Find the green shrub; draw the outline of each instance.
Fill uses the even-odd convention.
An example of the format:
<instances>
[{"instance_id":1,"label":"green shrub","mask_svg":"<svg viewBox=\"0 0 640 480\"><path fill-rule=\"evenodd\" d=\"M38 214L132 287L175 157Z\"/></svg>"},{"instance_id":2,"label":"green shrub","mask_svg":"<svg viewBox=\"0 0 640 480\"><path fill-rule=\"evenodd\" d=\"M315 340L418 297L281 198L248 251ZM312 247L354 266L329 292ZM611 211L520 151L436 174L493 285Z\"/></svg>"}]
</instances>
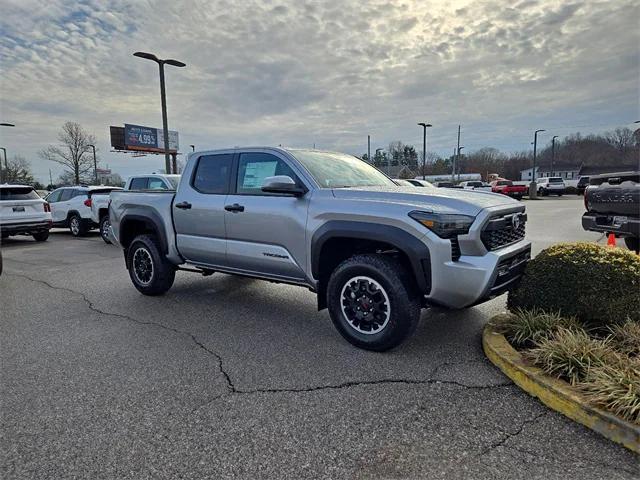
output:
<instances>
[{"instance_id":1,"label":"green shrub","mask_svg":"<svg viewBox=\"0 0 640 480\"><path fill-rule=\"evenodd\" d=\"M540 310L535 309L530 311L522 310L518 310L499 324L497 327L500 332L504 334L508 341L517 348L529 348L535 346L540 339L553 333L558 327L573 328L577 329L581 327L574 317L563 317L557 313L546 313Z\"/></svg>"},{"instance_id":2,"label":"green shrub","mask_svg":"<svg viewBox=\"0 0 640 480\"><path fill-rule=\"evenodd\" d=\"M611 334L610 339L612 347L621 354L631 357L640 357L640 323L631 321L628 321L620 325L614 325L609 327Z\"/></svg>"},{"instance_id":3,"label":"green shrub","mask_svg":"<svg viewBox=\"0 0 640 480\"><path fill-rule=\"evenodd\" d=\"M629 360L628 364L622 368L615 368L609 365L593 367L589 372L585 381L576 384L591 405L603 408L624 419L634 423L640 425L640 363Z\"/></svg>"},{"instance_id":4,"label":"green shrub","mask_svg":"<svg viewBox=\"0 0 640 480\"><path fill-rule=\"evenodd\" d=\"M591 338L586 331L579 329L574 329L559 327L548 336L539 339L536 347L525 352L524 356L547 373L567 381L572 384L585 380L590 368L599 367L609 364L615 366L619 364L620 360L609 344L609 339L599 340Z\"/></svg>"},{"instance_id":5,"label":"green shrub","mask_svg":"<svg viewBox=\"0 0 640 480\"><path fill-rule=\"evenodd\" d=\"M509 310L523 309L527 310L538 309L550 312L558 312L565 317L575 317L586 324L601 325L624 322L627 318L640 323L640 257L627 250L603 247L592 243L578 243L576 244L558 244L546 249L530 262L518 287L509 294L508 303Z\"/></svg>"}]
</instances>

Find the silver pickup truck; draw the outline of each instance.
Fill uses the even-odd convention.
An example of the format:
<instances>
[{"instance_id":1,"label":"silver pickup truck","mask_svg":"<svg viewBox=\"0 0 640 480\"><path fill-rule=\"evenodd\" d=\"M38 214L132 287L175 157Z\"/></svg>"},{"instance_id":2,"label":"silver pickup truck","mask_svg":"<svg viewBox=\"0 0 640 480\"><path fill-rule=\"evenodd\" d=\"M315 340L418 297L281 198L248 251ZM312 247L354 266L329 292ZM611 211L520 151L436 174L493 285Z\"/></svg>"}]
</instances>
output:
<instances>
[{"instance_id":1,"label":"silver pickup truck","mask_svg":"<svg viewBox=\"0 0 640 480\"><path fill-rule=\"evenodd\" d=\"M176 192L112 191L110 198L111 238L124 249L125 262L134 286L145 295L160 295L170 290L177 270L188 270L207 275L217 272L242 275L307 287L317 294L319 309L328 308L333 323L346 340L360 348L383 351L400 344L417 326L421 309L433 305L459 309L483 302L510 289L522 274L530 255L530 243L525 240L525 207L519 202L499 194L448 189L422 189L400 185L360 159L340 153L278 148L238 148L191 153Z\"/></svg>"}]
</instances>

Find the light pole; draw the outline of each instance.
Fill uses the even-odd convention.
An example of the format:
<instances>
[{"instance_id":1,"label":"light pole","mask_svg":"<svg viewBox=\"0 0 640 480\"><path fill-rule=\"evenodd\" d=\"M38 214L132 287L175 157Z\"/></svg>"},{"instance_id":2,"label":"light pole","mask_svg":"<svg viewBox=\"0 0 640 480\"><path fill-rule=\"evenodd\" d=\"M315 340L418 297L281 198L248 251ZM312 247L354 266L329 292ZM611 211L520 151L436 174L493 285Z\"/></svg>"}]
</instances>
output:
<instances>
[{"instance_id":1,"label":"light pole","mask_svg":"<svg viewBox=\"0 0 640 480\"><path fill-rule=\"evenodd\" d=\"M190 147L192 148L192 152L196 151L195 150L195 145L191 144Z\"/></svg>"},{"instance_id":2,"label":"light pole","mask_svg":"<svg viewBox=\"0 0 640 480\"><path fill-rule=\"evenodd\" d=\"M427 128L432 127L432 126L433 125L422 122L417 124L423 127L423 158L422 160L423 180L425 180L426 160L426 153L427 137L427 133L426 135Z\"/></svg>"},{"instance_id":3,"label":"light pole","mask_svg":"<svg viewBox=\"0 0 640 480\"><path fill-rule=\"evenodd\" d=\"M8 167L6 149L2 148L4 152L5 162L5 168L8 172ZM11 123L2 122L1 124L0 122L0 126L11 127L15 127L15 125ZM2 181L2 180L3 174L2 176L3 171L1 163L1 159L0 162L0 181Z\"/></svg>"},{"instance_id":4,"label":"light pole","mask_svg":"<svg viewBox=\"0 0 640 480\"><path fill-rule=\"evenodd\" d=\"M87 146L92 148L93 152L94 165L95 183L97 186L98 184L98 177L97 168L96 151L96 147L93 145L87 145Z\"/></svg>"},{"instance_id":5,"label":"light pole","mask_svg":"<svg viewBox=\"0 0 640 480\"><path fill-rule=\"evenodd\" d=\"M367 161L372 164L373 163L370 154L371 148L370 139L370 135L367 135Z\"/></svg>"},{"instance_id":6,"label":"light pole","mask_svg":"<svg viewBox=\"0 0 640 480\"><path fill-rule=\"evenodd\" d=\"M553 177L554 173L555 153L555 139L559 137L557 136L553 136L552 139L552 150L551 169L551 174Z\"/></svg>"},{"instance_id":7,"label":"light pole","mask_svg":"<svg viewBox=\"0 0 640 480\"><path fill-rule=\"evenodd\" d=\"M534 140L533 145L534 149L533 154L533 161L532 182L530 183L529 194L529 199L533 199L537 198L536 172L536 166L537 144L537 139L538 133L547 131L543 129L539 129L534 132Z\"/></svg>"},{"instance_id":8,"label":"light pole","mask_svg":"<svg viewBox=\"0 0 640 480\"><path fill-rule=\"evenodd\" d=\"M379 152L385 150L382 148L376 148L375 153L374 159L375 158L377 158ZM373 165L373 162L372 163Z\"/></svg>"},{"instance_id":9,"label":"light pole","mask_svg":"<svg viewBox=\"0 0 640 480\"><path fill-rule=\"evenodd\" d=\"M177 60L171 59L159 59L153 53L139 52L135 52L133 55L140 58L151 60L157 63L159 67L160 84L163 127L164 146L165 154L165 170L167 173L171 173L171 166L169 148L169 141L165 87L164 66L166 64L178 67L185 67L186 64Z\"/></svg>"},{"instance_id":10,"label":"light pole","mask_svg":"<svg viewBox=\"0 0 640 480\"><path fill-rule=\"evenodd\" d=\"M4 176L8 173L8 169L7 154L6 150L4 147L0 147L0 150L2 150L4 154L5 168L1 171L5 174L2 176ZM1 158L0 160L0 168L1 166Z\"/></svg>"},{"instance_id":11,"label":"light pole","mask_svg":"<svg viewBox=\"0 0 640 480\"><path fill-rule=\"evenodd\" d=\"M459 167L460 161L460 154L461 150L465 148L464 146L461 146L457 147L456 168L458 176L458 181L460 177L459 169L461 168Z\"/></svg>"}]
</instances>

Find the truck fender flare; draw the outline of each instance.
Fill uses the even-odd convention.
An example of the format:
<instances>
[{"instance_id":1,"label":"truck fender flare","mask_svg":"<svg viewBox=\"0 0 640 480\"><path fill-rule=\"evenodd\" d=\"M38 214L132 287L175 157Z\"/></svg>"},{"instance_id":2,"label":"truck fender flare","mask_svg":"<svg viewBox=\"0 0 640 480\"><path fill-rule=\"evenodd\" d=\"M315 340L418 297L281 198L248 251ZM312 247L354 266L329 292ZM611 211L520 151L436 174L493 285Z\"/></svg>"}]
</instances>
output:
<instances>
[{"instance_id":1,"label":"truck fender flare","mask_svg":"<svg viewBox=\"0 0 640 480\"><path fill-rule=\"evenodd\" d=\"M168 244L166 234L164 230L162 220L158 214L154 212L146 212L142 213L130 213L125 215L120 222L120 237L122 238L123 234L127 229L127 225L133 222L143 222L157 237L160 244L160 249L164 254L168 254ZM131 240L136 237L132 237Z\"/></svg>"},{"instance_id":2,"label":"truck fender flare","mask_svg":"<svg viewBox=\"0 0 640 480\"><path fill-rule=\"evenodd\" d=\"M352 238L384 242L394 246L406 254L410 261L413 275L421 292L429 293L431 285L431 272L430 253L428 247L412 234L398 227L364 222L337 220L333 220L325 223L314 232L311 241L311 265L313 278L319 279L321 260L321 252L326 241L337 237Z\"/></svg>"}]
</instances>

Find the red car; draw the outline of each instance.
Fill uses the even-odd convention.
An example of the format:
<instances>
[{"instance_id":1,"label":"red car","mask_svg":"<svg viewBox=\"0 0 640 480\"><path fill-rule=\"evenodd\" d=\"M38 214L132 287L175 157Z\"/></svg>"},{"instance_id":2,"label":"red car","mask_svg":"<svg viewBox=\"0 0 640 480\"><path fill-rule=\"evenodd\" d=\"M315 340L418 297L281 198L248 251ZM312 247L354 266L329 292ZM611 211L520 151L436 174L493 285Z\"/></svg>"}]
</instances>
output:
<instances>
[{"instance_id":1,"label":"red car","mask_svg":"<svg viewBox=\"0 0 640 480\"><path fill-rule=\"evenodd\" d=\"M491 181L492 192L504 194L517 199L520 200L524 195L528 194L528 185L514 185L512 181L508 180L497 180L492 182Z\"/></svg>"}]
</instances>

